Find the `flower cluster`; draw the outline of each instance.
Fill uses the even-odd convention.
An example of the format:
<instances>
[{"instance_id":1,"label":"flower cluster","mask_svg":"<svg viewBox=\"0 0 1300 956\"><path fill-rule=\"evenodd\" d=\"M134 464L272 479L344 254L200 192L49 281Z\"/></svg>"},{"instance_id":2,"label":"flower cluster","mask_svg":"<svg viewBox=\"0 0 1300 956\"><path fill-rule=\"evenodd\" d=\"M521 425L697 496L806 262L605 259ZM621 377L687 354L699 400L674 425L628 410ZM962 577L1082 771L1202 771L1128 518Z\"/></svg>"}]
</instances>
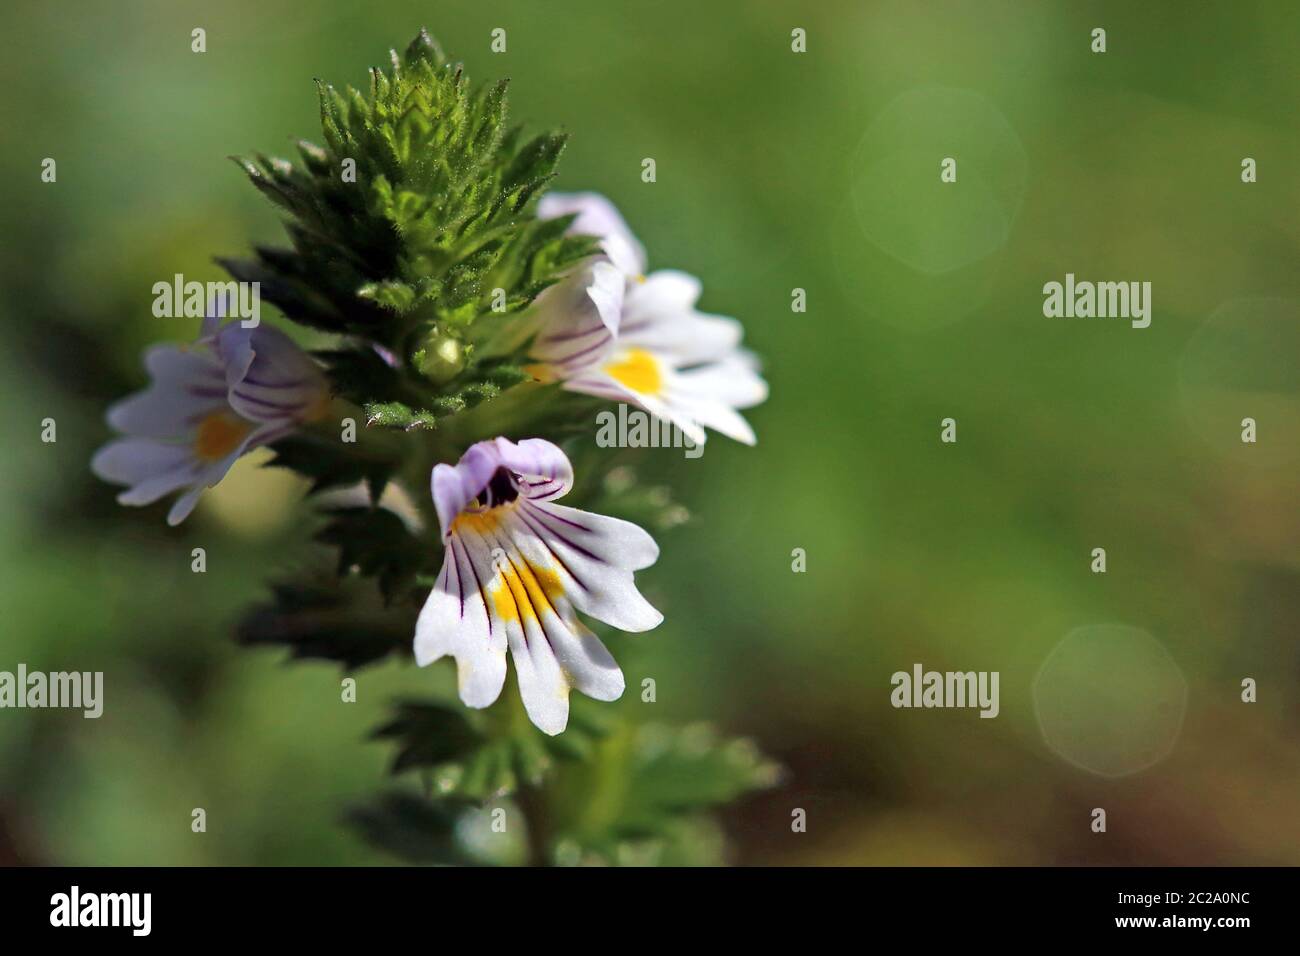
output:
<instances>
[{"instance_id":1,"label":"flower cluster","mask_svg":"<svg viewBox=\"0 0 1300 956\"><path fill-rule=\"evenodd\" d=\"M574 487L573 466L558 442L574 431L565 391L637 406L699 444L709 429L751 445L755 434L740 413L768 396L754 357L742 348L739 322L699 311L700 281L680 271L648 271L645 251L611 203L599 195L546 193L566 138L546 132L527 142L505 123L505 84L473 89L423 31L387 71L373 71L369 95L319 86L324 147L300 142L301 165L261 156L239 162L254 184L291 215L292 249L258 249L255 260L221 262L241 282L255 282L288 319L332 336L332 348L309 353L276 328L223 321L214 307L193 344L154 346L144 356L152 384L108 410L108 424L121 435L96 453L91 468L104 480L126 486L118 501L139 507L176 494L166 521L178 525L242 455L265 445L320 488L351 483L374 504L339 514L320 537L339 547L341 568L377 575L386 601L397 591L424 604L414 623L414 656L421 666L448 655L456 661L460 697L470 708L485 708L501 697L508 649L526 715L544 732L555 736L568 726L570 690L609 702L625 690L622 670L582 616L630 633L654 629L663 617L638 591L633 574L657 561L659 546L639 525L559 503ZM390 484L407 493L431 479L431 511L442 534L433 540L432 521L397 522L379 506L381 491ZM364 448L330 438L326 424L354 411L395 439ZM442 565L426 597L418 588L438 564Z\"/></svg>"},{"instance_id":2,"label":"flower cluster","mask_svg":"<svg viewBox=\"0 0 1300 956\"><path fill-rule=\"evenodd\" d=\"M572 231L600 237L602 254L539 297L537 308L539 328L532 353L542 380L560 380L567 389L617 401L630 402L675 425L696 444L704 443L706 427L752 446L755 433L737 411L763 402L768 388L758 373L756 358L739 347L743 329L734 319L700 313L695 307L701 293L700 281L684 272L664 270L645 275L646 254L610 201L597 194L545 195L538 206L542 219L573 214Z\"/></svg>"},{"instance_id":3,"label":"flower cluster","mask_svg":"<svg viewBox=\"0 0 1300 956\"><path fill-rule=\"evenodd\" d=\"M221 310L213 307L205 319L198 340L189 346L156 345L145 353L145 365L153 381L149 388L114 405L106 414L109 425L126 436L98 450L91 467L104 480L129 487L117 499L123 505L146 505L183 489L167 516L168 524L177 525L191 513L203 490L218 483L240 456L285 437L304 424L322 418L329 407L329 385L319 366L284 333L261 325L251 329L236 321L219 327Z\"/></svg>"},{"instance_id":4,"label":"flower cluster","mask_svg":"<svg viewBox=\"0 0 1300 956\"><path fill-rule=\"evenodd\" d=\"M556 504L573 486L572 466L561 448L540 437L514 442L498 437L473 444L455 464L436 464L430 482L444 550L443 565L418 619L413 649L421 667L449 654L457 661L460 697L470 707L483 708L497 701L505 681L507 648L529 718L548 735L566 729L571 688L599 700L615 700L624 691L624 675L606 648L579 618L580 612L626 632L655 628L663 617L637 590L632 573L656 562L659 548L649 534L633 523ZM528 349L535 376L593 396L634 403L703 443L705 426L752 445L755 434L736 410L760 403L768 394L752 355L740 349L740 323L696 311L701 284L688 274L666 270L644 275L645 253L608 199L593 194L544 196L539 217L573 216L569 230L598 237L601 249L540 295L525 319L535 331ZM109 409L108 423L126 436L98 451L91 466L105 480L130 486L118 502L141 506L182 490L166 519L174 525L188 517L202 491L220 481L240 455L278 440L324 415L331 397L323 368L283 333L265 326L221 325L213 312L193 346L155 345L144 357L153 385Z\"/></svg>"}]
</instances>

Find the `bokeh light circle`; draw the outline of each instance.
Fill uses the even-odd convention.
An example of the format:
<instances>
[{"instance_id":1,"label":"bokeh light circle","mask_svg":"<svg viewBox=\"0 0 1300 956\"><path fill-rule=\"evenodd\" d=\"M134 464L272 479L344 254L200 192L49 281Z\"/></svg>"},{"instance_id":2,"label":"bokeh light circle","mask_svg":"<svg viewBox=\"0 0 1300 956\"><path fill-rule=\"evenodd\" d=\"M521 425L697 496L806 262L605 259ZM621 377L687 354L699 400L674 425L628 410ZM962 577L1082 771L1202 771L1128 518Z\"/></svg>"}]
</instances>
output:
<instances>
[{"instance_id":1,"label":"bokeh light circle","mask_svg":"<svg viewBox=\"0 0 1300 956\"><path fill-rule=\"evenodd\" d=\"M1276 466L1293 464L1300 459L1300 443L1294 439L1300 432L1300 375L1295 371L1300 350L1300 299L1262 297L1229 299L1212 312L1184 347L1179 370L1181 400L1192 428L1221 453L1234 455L1248 450L1251 462ZM1252 417L1256 423L1256 442L1243 448L1241 420Z\"/></svg>"},{"instance_id":2,"label":"bokeh light circle","mask_svg":"<svg viewBox=\"0 0 1300 956\"><path fill-rule=\"evenodd\" d=\"M1005 244L1021 203L1027 176L1027 160L1021 140L997 106L975 91L924 86L900 94L873 119L856 149L851 170L850 197L862 233L875 245L917 271L929 275L942 275L985 258ZM941 163L948 157L956 161L956 182L941 182Z\"/></svg>"},{"instance_id":3,"label":"bokeh light circle","mask_svg":"<svg viewBox=\"0 0 1300 956\"><path fill-rule=\"evenodd\" d=\"M1108 777L1126 776L1154 766L1170 753L1179 737L1186 708L1187 686L1184 674L1162 644L1145 630L1121 624L1102 624L1077 628L1066 635L1045 660L1033 682L1033 706L1046 745L1061 758L1089 772Z\"/></svg>"}]
</instances>

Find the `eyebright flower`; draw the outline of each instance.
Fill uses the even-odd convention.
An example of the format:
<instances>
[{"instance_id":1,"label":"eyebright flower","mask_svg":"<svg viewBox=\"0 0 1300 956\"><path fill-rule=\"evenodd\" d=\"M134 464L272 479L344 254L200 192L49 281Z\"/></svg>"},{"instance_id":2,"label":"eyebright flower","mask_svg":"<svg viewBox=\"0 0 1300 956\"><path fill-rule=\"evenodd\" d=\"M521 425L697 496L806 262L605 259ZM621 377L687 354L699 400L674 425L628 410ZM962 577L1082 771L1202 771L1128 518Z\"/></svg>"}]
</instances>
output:
<instances>
[{"instance_id":1,"label":"eyebright flower","mask_svg":"<svg viewBox=\"0 0 1300 956\"><path fill-rule=\"evenodd\" d=\"M570 390L637 405L658 418L671 422L696 444L704 442L706 426L752 446L757 438L738 410L764 402L769 392L753 355L740 348L743 329L737 320L696 311L702 285L693 275L667 269L644 276L645 253L610 202L597 194L548 194L538 206L542 218L578 213L569 231L600 236L603 253L542 294L534 307L538 328L532 350L537 376L544 381L560 380Z\"/></svg>"},{"instance_id":2,"label":"eyebright flower","mask_svg":"<svg viewBox=\"0 0 1300 956\"><path fill-rule=\"evenodd\" d=\"M167 515L168 525L177 525L190 514L203 490L218 483L242 454L285 437L303 424L322 417L330 399L328 381L316 363L285 334L268 326L245 328L237 321L218 328L220 319L210 314L204 321L199 339L192 346L155 345L145 352L145 365L153 380L150 387L115 404L106 414L109 425L126 436L101 447L92 460L92 470L105 481L129 486L117 497L120 504L141 507L184 488Z\"/></svg>"},{"instance_id":3,"label":"eyebright flower","mask_svg":"<svg viewBox=\"0 0 1300 956\"><path fill-rule=\"evenodd\" d=\"M473 444L456 465L438 464L430 482L445 549L443 567L417 621L414 649L420 667L449 654L457 661L459 693L466 706L483 709L499 697L506 674L505 653L510 650L523 703L531 721L548 735L559 734L567 726L570 688L602 701L619 699L625 687L622 671L603 644L578 618L579 611L625 631L642 632L658 626L663 616L637 591L632 573L656 562L659 548L649 534L630 522L558 505L572 485L572 466L560 448L540 438L514 442L498 438Z\"/></svg>"}]
</instances>

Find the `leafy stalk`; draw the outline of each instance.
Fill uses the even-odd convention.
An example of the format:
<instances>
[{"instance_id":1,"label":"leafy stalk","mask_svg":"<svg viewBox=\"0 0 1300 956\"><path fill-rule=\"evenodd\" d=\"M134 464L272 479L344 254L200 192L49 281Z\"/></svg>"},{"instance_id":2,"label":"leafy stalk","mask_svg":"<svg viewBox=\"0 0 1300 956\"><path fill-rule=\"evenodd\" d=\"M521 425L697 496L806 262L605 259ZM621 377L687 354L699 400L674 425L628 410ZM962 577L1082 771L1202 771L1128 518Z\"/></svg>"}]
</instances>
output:
<instances>
[{"instance_id":1,"label":"leafy stalk","mask_svg":"<svg viewBox=\"0 0 1300 956\"><path fill-rule=\"evenodd\" d=\"M245 645L281 645L295 657L331 660L350 670L409 652L416 616L442 560L439 530L427 489L433 464L455 460L470 443L502 433L574 439L576 421L590 421L586 401L533 382L524 367L529 304L577 263L595 252L595 239L567 234L572 217L539 221L536 202L555 176L567 137L555 130L530 136L509 123L506 82L477 87L423 30L385 69L372 69L363 91L317 82L322 142L299 141L295 161L258 154L236 160L254 185L286 214L287 247L257 247L251 258L220 260L236 279L261 282L262 296L292 321L335 337L331 346L316 353L331 380L342 422L351 418L359 433L348 441L324 423L276 444L274 465L302 473L316 491L361 484L369 499L323 508L317 539L337 553L333 566L275 584L271 601L249 612L237 634ZM524 857L535 864L598 859L618 863L650 847L666 861L711 862L689 852L709 809L772 781L775 770L755 752L704 734L637 727L622 709L575 699L566 733L550 739L531 725L516 691L507 686L495 705L480 712L435 699L401 701L374 736L393 746L392 774L427 784L389 792L350 812L349 821L376 845L413 861L432 863L493 861L462 834L482 826L482 810L511 797L527 835ZM601 488L578 485L574 498L602 496L606 511L645 508L644 523L667 528L657 517L681 508L625 475ZM415 509L401 517L378 503L391 486L403 489ZM590 482L609 466L593 459L582 468Z\"/></svg>"}]
</instances>

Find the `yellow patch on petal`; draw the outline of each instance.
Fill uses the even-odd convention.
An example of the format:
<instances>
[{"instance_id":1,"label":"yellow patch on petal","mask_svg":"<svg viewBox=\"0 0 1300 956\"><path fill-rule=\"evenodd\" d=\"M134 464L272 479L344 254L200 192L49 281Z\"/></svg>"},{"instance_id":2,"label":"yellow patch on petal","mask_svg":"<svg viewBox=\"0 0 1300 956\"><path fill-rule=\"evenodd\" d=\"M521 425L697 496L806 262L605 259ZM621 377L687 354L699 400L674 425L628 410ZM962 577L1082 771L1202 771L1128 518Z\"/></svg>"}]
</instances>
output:
<instances>
[{"instance_id":1,"label":"yellow patch on petal","mask_svg":"<svg viewBox=\"0 0 1300 956\"><path fill-rule=\"evenodd\" d=\"M548 599L553 604L554 600L564 595L564 589L561 580L556 572L548 568L541 568L530 566L530 569L536 577L538 583Z\"/></svg>"},{"instance_id":2,"label":"yellow patch on petal","mask_svg":"<svg viewBox=\"0 0 1300 956\"><path fill-rule=\"evenodd\" d=\"M605 366L603 370L616 381L632 391L644 394L656 394L662 386L663 380L659 362L653 354L642 349L630 349L623 353L619 359Z\"/></svg>"},{"instance_id":3,"label":"yellow patch on petal","mask_svg":"<svg viewBox=\"0 0 1300 956\"><path fill-rule=\"evenodd\" d=\"M197 457L203 461L212 462L219 461L234 451L253 429L253 424L224 409L210 414L200 421L194 441L194 450Z\"/></svg>"},{"instance_id":4,"label":"yellow patch on petal","mask_svg":"<svg viewBox=\"0 0 1300 956\"><path fill-rule=\"evenodd\" d=\"M520 563L507 562L504 569L498 571L489 588L498 616L507 621L537 623L539 615L548 612L556 613L552 602L564 593L562 584L557 574L550 569L534 567L525 560Z\"/></svg>"},{"instance_id":5,"label":"yellow patch on petal","mask_svg":"<svg viewBox=\"0 0 1300 956\"><path fill-rule=\"evenodd\" d=\"M459 530L467 530L481 534L488 534L494 531L498 525L498 517L493 508L486 510L460 513L453 521L452 532Z\"/></svg>"}]
</instances>

